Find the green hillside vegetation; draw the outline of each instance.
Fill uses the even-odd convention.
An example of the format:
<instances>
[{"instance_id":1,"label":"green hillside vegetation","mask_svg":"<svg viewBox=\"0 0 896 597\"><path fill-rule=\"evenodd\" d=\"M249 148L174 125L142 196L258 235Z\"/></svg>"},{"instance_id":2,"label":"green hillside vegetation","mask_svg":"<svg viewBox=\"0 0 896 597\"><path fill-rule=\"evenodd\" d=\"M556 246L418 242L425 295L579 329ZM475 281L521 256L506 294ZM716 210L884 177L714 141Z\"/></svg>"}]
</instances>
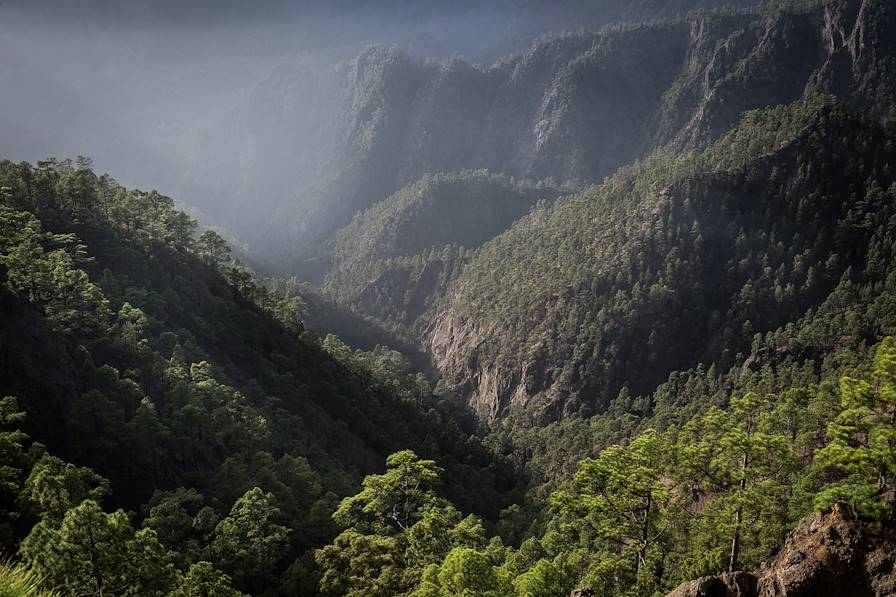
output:
<instances>
[{"instance_id":1,"label":"green hillside vegetation","mask_svg":"<svg viewBox=\"0 0 896 597\"><path fill-rule=\"evenodd\" d=\"M297 157L290 184L315 193L253 215L247 258L280 263L291 277L260 278L234 256L224 239L183 212L164 194L125 188L83 158L0 165L0 597L288 597L555 597L576 590L599 597L660 597L688 579L758 568L773 557L797 522L813 511L842 509L881 538L896 528L896 6L883 0L783 1L755 10L699 11L685 17L546 37L527 50L484 68L459 60L419 61L394 48L372 47L340 69L303 82L345 95L324 106L282 98L311 67L277 71L275 88L256 92L269 109L256 131L247 120L229 129L255 143L228 142L233 173L210 182L229 190L243 151L293 123L297 138L265 148L282 168L308 143L316 154ZM670 14L675 2L629 2L631 14Z\"/></svg>"},{"instance_id":2,"label":"green hillside vegetation","mask_svg":"<svg viewBox=\"0 0 896 597\"><path fill-rule=\"evenodd\" d=\"M399 329L412 330L416 321L428 308L430 297L438 294L467 251L478 247L507 228L540 201L552 201L561 191L550 182L533 183L479 170L427 176L404 188L367 211L356 215L350 224L335 234L331 269L323 287L329 295L371 314Z\"/></svg>"},{"instance_id":3,"label":"green hillside vegetation","mask_svg":"<svg viewBox=\"0 0 896 597\"><path fill-rule=\"evenodd\" d=\"M839 370L850 374L804 386L793 384L781 393L733 393L722 403L661 432L649 428L580 462L575 471L542 503L541 524L531 527L532 517L515 507L506 511L498 536L489 536L474 518L463 519L438 493L439 465L403 451L390 457L386 475L367 477L362 491L342 502L334 517L344 530L332 544L317 552L316 559L324 572L321 588L333 595L376 595L525 597L566 595L576 588L588 588L601 597L663 595L684 580L724 571L755 568L774 553L785 534L803 515L839 502L869 520L892 525L893 503L887 496L894 489L896 432L892 415L896 410L896 340L887 337L868 358Z\"/></svg>"},{"instance_id":4,"label":"green hillside vegetation","mask_svg":"<svg viewBox=\"0 0 896 597\"><path fill-rule=\"evenodd\" d=\"M436 362L462 392L501 415L511 412L510 397L520 385L531 399L529 416L552 418L558 413L590 415L601 412L620 391L636 396L650 393L673 372L713 363L720 372L744 363L758 333L780 332L792 338L792 325L807 319L790 345L782 339L781 351L819 359L839 343L876 342L894 323L887 309L891 296L895 137L879 125L854 115L828 98L818 97L794 105L747 114L741 125L707 151L672 157L662 154L623 170L595 189L538 210L482 248L449 286L441 328L451 332L433 339ZM477 386L463 385L479 371L493 372L507 380L502 395L479 393ZM827 301L847 308L851 318L819 319L805 332L815 311Z\"/></svg>"},{"instance_id":5,"label":"green hillside vegetation","mask_svg":"<svg viewBox=\"0 0 896 597\"><path fill-rule=\"evenodd\" d=\"M0 163L0 388L3 432L3 551L18 554L49 584L68 594L182 595L184 581L262 596L316 592L313 549L329 541L337 531L329 516L341 497L357 489L361 475L379 470L387 454L408 447L444 463L448 494L467 510L495 518L515 482L511 471L475 437L476 422L438 393L397 354L386 349L357 353L332 336L322 339L303 330L300 301L268 291L240 262L230 262L228 246L211 230L198 235L196 222L174 209L172 200L157 193L125 190L108 177L94 175L87 160L24 164Z\"/></svg>"}]
</instances>

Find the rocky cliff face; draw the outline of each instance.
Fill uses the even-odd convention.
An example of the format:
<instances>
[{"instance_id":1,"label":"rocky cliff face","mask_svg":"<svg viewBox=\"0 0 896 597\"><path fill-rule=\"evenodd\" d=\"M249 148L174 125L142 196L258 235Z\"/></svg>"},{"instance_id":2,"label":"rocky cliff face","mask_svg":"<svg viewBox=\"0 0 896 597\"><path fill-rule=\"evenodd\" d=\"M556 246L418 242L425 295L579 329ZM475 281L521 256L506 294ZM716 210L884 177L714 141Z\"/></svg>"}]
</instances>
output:
<instances>
[{"instance_id":1,"label":"rocky cliff face","mask_svg":"<svg viewBox=\"0 0 896 597\"><path fill-rule=\"evenodd\" d=\"M757 13L692 13L686 20L612 28L599 33L560 36L542 42L489 68L476 67L456 58L443 63L419 63L394 50L370 49L356 59L350 71L342 140L331 184L322 189L313 212L304 218L308 229L325 235L360 211L426 174L479 167L520 177L580 182L599 181L623 165L665 145L681 150L704 146L735 125L745 110L795 101L808 92L832 93L857 108L887 117L896 113L887 98L894 98L896 10L879 0L839 0L810 9Z\"/></svg>"},{"instance_id":2,"label":"rocky cliff face","mask_svg":"<svg viewBox=\"0 0 896 597\"><path fill-rule=\"evenodd\" d=\"M742 112L759 106L790 102L807 92L830 93L860 109L873 111L886 118L896 113L886 98L892 98L894 75L894 11L884 3L873 0L840 0L803 12L773 12L758 18L745 16L722 19L695 17L690 19L688 53L684 68L666 95L656 116L651 145L662 146L668 144L679 150L704 145L731 127Z\"/></svg>"},{"instance_id":3,"label":"rocky cliff face","mask_svg":"<svg viewBox=\"0 0 896 597\"><path fill-rule=\"evenodd\" d=\"M896 595L896 531L892 524L883 526L861 521L846 506L836 506L831 512L810 514L790 533L778 554L756 572L728 574L718 577L709 577L685 583L667 597L860 597Z\"/></svg>"},{"instance_id":4,"label":"rocky cliff face","mask_svg":"<svg viewBox=\"0 0 896 597\"><path fill-rule=\"evenodd\" d=\"M863 110L894 114L893 8L881 0L839 0L800 11L693 13L686 19L616 27L597 33L567 34L546 39L487 68L461 59L422 62L392 48L373 47L328 74L307 75L307 69L281 69L211 141L227 155L208 161L227 165L222 191L268 202L276 194L277 211L264 210L271 221L252 220L247 234L269 253L288 244L291 270L303 271L302 261L321 252L321 241L361 212L426 174L481 168L518 177L583 183L598 181L622 166L666 144L681 150L705 145L735 124L744 110L793 101L808 91L831 92ZM674 14L643 7L624 15ZM242 218L233 216L229 222L238 228Z\"/></svg>"},{"instance_id":5,"label":"rocky cliff face","mask_svg":"<svg viewBox=\"0 0 896 597\"><path fill-rule=\"evenodd\" d=\"M614 236L614 231L587 224L605 218L606 210L593 208L593 202L584 201L565 225L550 216L541 225L531 219L496 248L489 244L456 283L448 306L437 314L427 345L443 375L482 412L501 417L514 406L534 399L547 417L578 410L582 403L599 410L626 384L633 393L648 392L672 371L718 360L712 344L723 329L705 330L683 345L694 329L685 325L674 331L663 329L663 312L687 312L713 294L711 290L678 304L689 292L682 288L665 298L661 289L649 293L644 317L635 317L598 299L611 282L596 277L584 283L577 273L566 278L554 272L572 269L567 262L574 261L582 269L600 269L589 264L604 261L649 259L651 229L668 219L661 207L676 190L658 186L650 194L659 211L645 214L645 230L616 235L619 250L608 256L594 235ZM871 0L840 0L810 10L770 13L758 18L747 15L690 17L685 29L667 28L666 35L687 37L680 56L667 47L666 59L678 64L675 77L656 105L632 108L650 122L643 147L668 146L678 150L703 145L731 127L744 110L760 105L783 102L817 91L834 91L856 110L885 120L893 115L893 105L884 105L896 83L896 27L891 27L896 7ZM600 170L598 154L567 151L560 139L594 129L573 124L585 121L571 115L579 104L569 100L563 108L543 113L536 119L545 130L544 152L572 164L579 155L590 155L582 163L594 169L582 176L597 176ZM577 83L563 84L569 98L579 97L574 89L590 89L596 94L622 78L618 72L601 84L587 84L588 76L608 76L608 63L594 57L577 59L559 75ZM516 297L503 297L486 278L512 275L525 261L529 280L515 280ZM732 204L747 206L754 202L746 197L769 197L780 192L777 183L764 189L752 185L760 179L754 178L743 188L745 195ZM620 329L590 335L584 331L597 320L623 319ZM623 337L646 339L629 353L615 349L602 349ZM761 166L770 178L795 170L783 162ZM496 335L486 332L498 325L504 338L517 336L516 344L495 349ZM684 347L643 361L652 345ZM730 214L713 223L694 224L704 231L730 225ZM522 246L545 234L539 255L531 255ZM610 104L594 97L581 103L597 113ZM635 207L608 225L624 231ZM793 189L781 195L783 201L794 201L808 189ZM539 265L556 247L569 244L571 249ZM726 300L707 310L726 313L734 303ZM690 190L689 206L696 207L701 190ZM621 161L638 155L620 150L612 154ZM509 316L486 306L499 301ZM708 208L720 198L718 189L707 192L718 196L704 205ZM596 138L609 143L614 135L607 133ZM699 208L685 217L702 219ZM724 246L738 233L733 229L728 240L717 238ZM843 206L838 198L830 204L835 211ZM706 275L724 277L723 269ZM566 232L549 232L562 225ZM555 278L551 285L538 281Z\"/></svg>"},{"instance_id":6,"label":"rocky cliff face","mask_svg":"<svg viewBox=\"0 0 896 597\"><path fill-rule=\"evenodd\" d=\"M446 382L491 417L503 417L521 405L532 415L550 420L564 414L601 412L624 388L635 397L649 394L672 373L702 364L727 368L738 365L736 353L749 354L755 333L770 332L797 321L827 300L852 262L858 270L865 268L864 249L848 214L862 204L853 200L848 189L865 186L872 163L886 164L891 149L885 129L840 112L804 106L755 114L692 164L659 157L613 176L601 186L532 213L476 253L447 288L447 297L434 319L427 346ZM861 147L876 138L883 153ZM729 165L727 157L741 153L746 162ZM816 273L833 268L821 285ZM793 126L794 113L809 121ZM889 174L878 184L890 189ZM768 144L752 145L768 134ZM850 243L824 240L849 237ZM795 254L784 258L783 246Z\"/></svg>"}]
</instances>

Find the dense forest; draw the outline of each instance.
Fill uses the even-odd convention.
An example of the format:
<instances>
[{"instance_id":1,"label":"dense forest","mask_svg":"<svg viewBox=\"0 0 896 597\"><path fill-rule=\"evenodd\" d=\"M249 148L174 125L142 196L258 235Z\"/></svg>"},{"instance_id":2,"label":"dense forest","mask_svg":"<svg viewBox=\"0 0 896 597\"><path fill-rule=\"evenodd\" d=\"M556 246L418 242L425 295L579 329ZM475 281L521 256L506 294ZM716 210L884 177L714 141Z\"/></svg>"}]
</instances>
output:
<instances>
[{"instance_id":1,"label":"dense forest","mask_svg":"<svg viewBox=\"0 0 896 597\"><path fill-rule=\"evenodd\" d=\"M284 298L258 282L250 271L229 257L229 248L213 230L197 235L197 224L160 194L125 190L109 177L94 175L87 160L0 165L2 197L2 379L5 437L5 545L21 544L21 553L71 594L166 594L197 562L213 561L195 574L230 574L239 589L254 594L307 592L316 586L312 550L327 541L338 527L329 519L340 498L356 487L362 475L380 470L388 454L408 447L440 461L463 509L495 518L517 482L512 469L476 436L476 424L393 351L354 352L332 335L322 339L304 330L301 300ZM89 521L112 542L101 547L105 569L73 573L95 554L78 552L86 536L66 536L90 528ZM131 549L157 552L144 573L130 568ZM125 510L103 512L97 504ZM154 586L145 586L140 579L153 577ZM255 545L241 545L251 535Z\"/></svg>"},{"instance_id":2,"label":"dense forest","mask_svg":"<svg viewBox=\"0 0 896 597\"><path fill-rule=\"evenodd\" d=\"M824 353L848 334L851 342L875 340L895 323L885 308L891 299L893 208L896 189L892 164L896 155L893 134L820 97L797 104L748 114L742 124L705 152L655 157L621 171L597 188L536 211L480 250L447 290L450 302L438 313L431 336L432 350L447 379L465 388L472 402L488 407L493 417L533 402L551 417L558 412L579 412L585 416L600 412L621 390L639 396L660 384L671 372L711 363L724 370L743 363L754 348L755 335L781 331L774 354L788 353L804 360ZM817 329L821 320L831 325L830 304L850 310L855 320L849 326Z\"/></svg>"},{"instance_id":3,"label":"dense forest","mask_svg":"<svg viewBox=\"0 0 896 597\"><path fill-rule=\"evenodd\" d=\"M776 577L775 595L810 595L819 582L834 594L885 595L896 588L896 339L896 11L884 0L827 0L730 6L672 18L673 2L644 2L628 10L670 18L548 37L488 68L461 59L419 61L394 48L373 47L334 71L308 70L312 87L347 84L345 103L311 104L301 114L322 152L296 172L316 171L314 203L278 198L246 222L265 242L235 245L224 231L160 192L127 188L84 158L0 163L0 595L20 597L90 596L607 597L697 596L688 581L711 579L753 597L780 558L821 561L813 585ZM823 529L836 517L865 534L849 551L836 547L845 534ZM795 533L808 525L823 546L791 558ZM235 188L220 203L221 217L239 221L244 189ZM271 167L285 167L293 157L286 150ZM295 71L281 71L284 94ZM273 110L269 127L287 122Z\"/></svg>"},{"instance_id":4,"label":"dense forest","mask_svg":"<svg viewBox=\"0 0 896 597\"><path fill-rule=\"evenodd\" d=\"M538 202L556 198L562 191L549 181L531 183L479 170L428 176L404 188L369 210L359 214L334 236L329 270L324 287L328 294L400 328L413 327L414 320L427 310L429 298L444 291L443 287L467 249L475 249L509 227Z\"/></svg>"},{"instance_id":5,"label":"dense forest","mask_svg":"<svg viewBox=\"0 0 896 597\"><path fill-rule=\"evenodd\" d=\"M468 414L388 349L356 353L331 335L322 340L303 329L301 287L281 294L260 283L212 230L202 232L162 194L125 190L108 177L94 175L87 160L2 165L3 369L4 539L32 569L9 568L8 576L31 574L66 594L126 595L285 594L384 595L558 595L582 585L606 594L654 594L698 575L756 565L771 554L783 533L807 512L846 499L865 516L886 520L895 469L893 416L896 369L892 299L893 189L881 187L894 134L857 118L828 98L818 99L746 116L743 124L704 154L656 158L622 172L594 191L539 208L471 259L460 283L521 232L532 251L565 250L562 243L537 243L531 229L562 230L543 221L576 209L575 223L608 228L638 248L624 251L604 236L577 234L572 239L596 237L605 250L634 255L620 270L668 276L642 290L644 298L617 290L608 293L624 312L646 308L659 330L658 310L640 306L679 287L702 293L694 274L735 263L736 270L715 276L739 286L729 317L749 308L785 319L791 302L797 317L786 327L755 334L747 317L735 332L693 332L720 339L714 365L673 374L651 394L635 399L626 386L602 414L533 428L507 421L483 437ZM810 186L802 174L812 172L817 193L804 192L789 218L775 217L770 205L787 210L788 185ZM763 223L798 222L803 207L806 249ZM775 247L818 277L810 284L770 260ZM859 170L871 178L853 187L851 200L820 209ZM701 254L720 257L690 264L690 245L715 247ZM769 175L762 167L786 168L782 155L794 160L790 177ZM745 287L775 303L744 301ZM640 371L661 370L647 351ZM806 293L815 298L817 311L802 314ZM585 202L608 220L582 216ZM521 288L509 272L493 279ZM702 229L682 218L703 213ZM641 234L615 223L620 214ZM750 179L764 192L743 192ZM655 265L644 262L648 255L666 256ZM713 231L730 241L733 258ZM823 166L833 156L846 162Z\"/></svg>"}]
</instances>

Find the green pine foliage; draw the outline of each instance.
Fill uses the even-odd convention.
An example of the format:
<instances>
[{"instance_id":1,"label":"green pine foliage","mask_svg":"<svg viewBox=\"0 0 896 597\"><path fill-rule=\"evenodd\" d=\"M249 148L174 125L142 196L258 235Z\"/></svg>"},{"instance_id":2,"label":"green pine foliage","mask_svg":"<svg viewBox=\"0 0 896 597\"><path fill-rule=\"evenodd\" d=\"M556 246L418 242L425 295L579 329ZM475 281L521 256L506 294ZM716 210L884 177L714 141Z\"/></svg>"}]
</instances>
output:
<instances>
[{"instance_id":1,"label":"green pine foliage","mask_svg":"<svg viewBox=\"0 0 896 597\"><path fill-rule=\"evenodd\" d=\"M42 588L43 580L32 570L20 564L13 564L9 562L3 562L0 566L0 596L5 597L60 597L60 593L54 590L46 590Z\"/></svg>"},{"instance_id":2,"label":"green pine foliage","mask_svg":"<svg viewBox=\"0 0 896 597\"><path fill-rule=\"evenodd\" d=\"M850 342L877 339L893 322L885 310L890 284L896 148L892 134L874 122L864 121L823 96L747 115L740 126L706 151L671 157L662 153L620 172L594 189L537 210L479 250L448 286L436 325L455 334L433 347L437 363L459 387L478 371L490 371L505 379L506 394L488 398L497 415L513 415L509 398L519 386L530 398L523 418L549 420L560 414L592 415L601 412L623 391L634 396L648 395L672 373L714 363L721 372L743 364L753 348L755 334L776 334L781 350L808 358L827 353L843 333L851 333ZM835 315L833 320L817 316L819 306ZM845 325L848 318L859 318L860 325ZM799 322L799 334L786 327Z\"/></svg>"},{"instance_id":3,"label":"green pine foliage","mask_svg":"<svg viewBox=\"0 0 896 597\"><path fill-rule=\"evenodd\" d=\"M442 479L442 470L432 460L422 460L410 450L392 454L387 460L387 472L383 475L366 477L362 492L342 501L333 515L335 521L345 529L332 544L317 552L316 559L323 572L320 588L328 594L351 596L383 596L405 594L418 583L425 568L442 560L453 547L478 547L484 544L484 530L480 521L473 517L463 518L459 511L435 491Z\"/></svg>"},{"instance_id":4,"label":"green pine foliage","mask_svg":"<svg viewBox=\"0 0 896 597\"><path fill-rule=\"evenodd\" d=\"M460 596L533 597L568 594L575 588L589 588L602 597L663 595L685 580L732 570L753 570L772 556L789 529L814 509L825 510L836 501L890 526L896 516L893 497L893 437L892 378L896 341L890 336L875 348L874 355L832 384L794 386L781 394L737 393L724 408L713 407L681 424L660 431L649 428L580 462L571 478L559 480L546 498L534 498L546 522L539 528L526 527L522 543L504 542L500 535L486 535L474 519L460 522L469 528L460 544L451 525L426 523L432 512L452 509L436 493L439 467L406 451L392 456L388 475L366 478L363 491L344 501L333 517L346 531L317 554L325 573L322 589L326 594L408 594L418 597ZM426 559L409 560L407 547L417 537L428 547ZM426 533L414 532L423 524Z\"/></svg>"},{"instance_id":5,"label":"green pine foliage","mask_svg":"<svg viewBox=\"0 0 896 597\"><path fill-rule=\"evenodd\" d=\"M30 563L46 584L74 594L167 595L171 590L202 591L206 585L260 596L317 591L313 551L338 533L329 515L365 474L377 472L385 455L408 446L443 462L449 495L466 509L495 519L516 482L513 471L476 436L476 423L392 351L355 352L333 336L322 340L304 329L302 300L273 291L238 261L231 261L228 245L213 231L198 232L195 220L175 210L172 200L159 194L124 189L108 176L96 176L85 158L75 162L48 160L36 166L0 162L0 362L0 391L11 396L0 402L0 490L5 495L0 520L4 550Z\"/></svg>"},{"instance_id":6,"label":"green pine foliage","mask_svg":"<svg viewBox=\"0 0 896 597\"><path fill-rule=\"evenodd\" d=\"M896 135L893 125L892 7L868 0L859 20L875 50L850 54L848 80L824 64L788 53L775 76L767 76L769 58L817 33L817 22L845 22L846 2L773 2L764 13L725 11L543 39L533 49L483 69L454 60L421 64L394 50L372 47L350 64L345 160L321 197L340 201L312 208L299 226L319 227L296 255L318 273L330 266L322 291L288 278L263 280L237 259L219 233L204 229L160 193L130 190L94 172L88 159L0 164L0 510L1 596L73 595L171 597L382 596L549 597L587 588L600 596L660 596L687 579L760 566L804 515L841 503L882 527L896 524ZM569 186L471 170L473 158L519 176L562 176ZM664 148L587 188L581 185L660 145ZM799 102L742 113L746 107L801 98ZM328 244L320 240L350 220Z\"/></svg>"},{"instance_id":7,"label":"green pine foliage","mask_svg":"<svg viewBox=\"0 0 896 597\"><path fill-rule=\"evenodd\" d=\"M855 504L859 511L871 516L886 517L889 513L881 497L893 493L896 488L896 342L891 336L882 343L876 354L872 380L861 380L846 376L841 380L840 389L842 412L826 427L831 442L819 452L817 459L820 466L836 471L840 481L819 494L814 502L817 508L825 508L839 500L847 500Z\"/></svg>"}]
</instances>

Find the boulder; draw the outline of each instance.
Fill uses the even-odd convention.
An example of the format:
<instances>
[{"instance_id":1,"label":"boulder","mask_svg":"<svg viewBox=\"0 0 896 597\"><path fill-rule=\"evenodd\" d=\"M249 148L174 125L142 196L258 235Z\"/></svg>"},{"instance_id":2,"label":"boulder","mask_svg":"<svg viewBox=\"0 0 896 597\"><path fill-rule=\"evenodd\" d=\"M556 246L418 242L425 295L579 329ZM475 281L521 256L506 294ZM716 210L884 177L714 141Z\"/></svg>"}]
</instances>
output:
<instances>
[{"instance_id":1,"label":"boulder","mask_svg":"<svg viewBox=\"0 0 896 597\"><path fill-rule=\"evenodd\" d=\"M737 572L733 574L724 574L718 577L704 577L700 579L684 583L671 593L668 597L755 597L757 587L757 578L752 574L744 572Z\"/></svg>"},{"instance_id":2,"label":"boulder","mask_svg":"<svg viewBox=\"0 0 896 597\"><path fill-rule=\"evenodd\" d=\"M896 529L892 524L882 525L861 520L848 505L837 504L827 513L813 513L804 518L787 537L780 551L753 574L742 572L698 579L684 583L667 596L670 597L896 597Z\"/></svg>"}]
</instances>

